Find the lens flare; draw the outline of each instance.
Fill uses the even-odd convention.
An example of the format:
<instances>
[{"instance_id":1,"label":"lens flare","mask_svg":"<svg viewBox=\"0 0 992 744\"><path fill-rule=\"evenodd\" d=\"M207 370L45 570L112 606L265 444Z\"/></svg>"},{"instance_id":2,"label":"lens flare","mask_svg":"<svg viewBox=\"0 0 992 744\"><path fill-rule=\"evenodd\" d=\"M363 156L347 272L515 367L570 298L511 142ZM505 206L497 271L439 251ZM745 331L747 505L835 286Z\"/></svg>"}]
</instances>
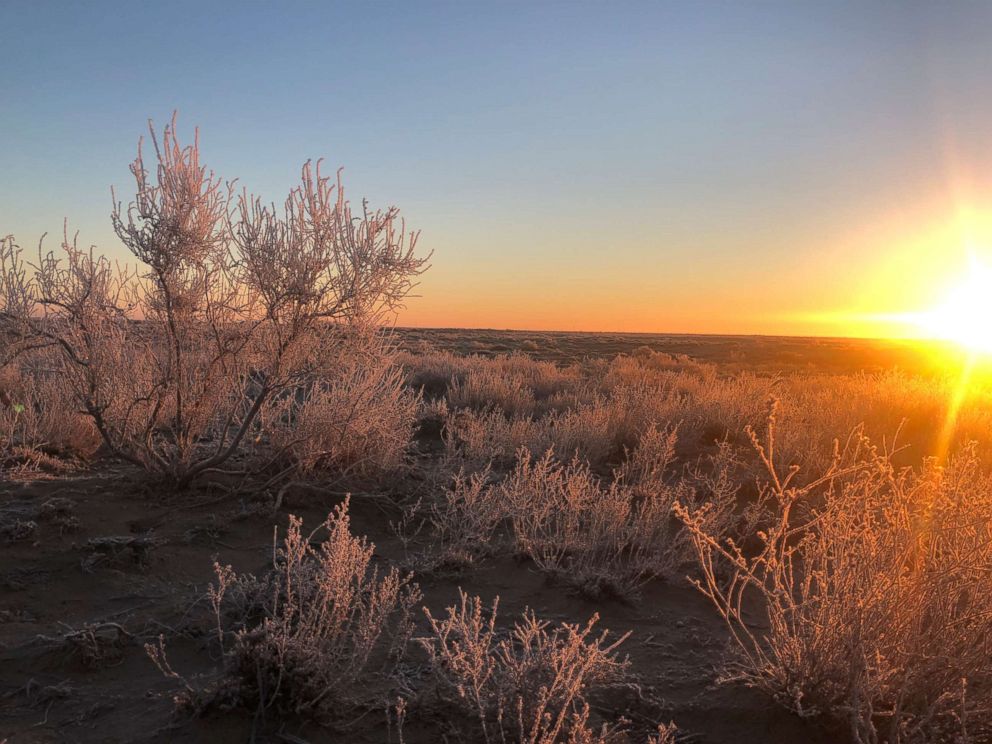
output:
<instances>
[{"instance_id":1,"label":"lens flare","mask_svg":"<svg viewBox=\"0 0 992 744\"><path fill-rule=\"evenodd\" d=\"M992 355L992 268L979 262L977 258L971 257L968 274L952 288L943 302L932 310L918 314L916 321L922 332L930 336L954 342L974 351Z\"/></svg>"}]
</instances>

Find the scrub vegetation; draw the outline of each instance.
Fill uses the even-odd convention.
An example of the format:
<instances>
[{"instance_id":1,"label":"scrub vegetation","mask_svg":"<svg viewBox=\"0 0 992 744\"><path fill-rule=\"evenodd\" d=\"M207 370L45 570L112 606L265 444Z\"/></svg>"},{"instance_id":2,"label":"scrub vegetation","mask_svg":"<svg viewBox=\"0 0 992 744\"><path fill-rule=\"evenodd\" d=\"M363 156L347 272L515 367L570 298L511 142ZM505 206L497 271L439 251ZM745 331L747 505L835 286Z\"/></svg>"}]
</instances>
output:
<instances>
[{"instance_id":1,"label":"scrub vegetation","mask_svg":"<svg viewBox=\"0 0 992 744\"><path fill-rule=\"evenodd\" d=\"M992 390L986 370L941 368L864 341L858 351L821 341L385 330L428 260L395 209L351 208L340 183L309 162L281 208L230 186L201 165L198 144L180 145L173 121L130 166L136 190L127 207L115 200L111 221L134 263L120 266L66 234L60 249L28 257L11 236L0 242L0 701L0 740L135 741L658 742L982 742L992 740L992 447Z\"/></svg>"}]
</instances>

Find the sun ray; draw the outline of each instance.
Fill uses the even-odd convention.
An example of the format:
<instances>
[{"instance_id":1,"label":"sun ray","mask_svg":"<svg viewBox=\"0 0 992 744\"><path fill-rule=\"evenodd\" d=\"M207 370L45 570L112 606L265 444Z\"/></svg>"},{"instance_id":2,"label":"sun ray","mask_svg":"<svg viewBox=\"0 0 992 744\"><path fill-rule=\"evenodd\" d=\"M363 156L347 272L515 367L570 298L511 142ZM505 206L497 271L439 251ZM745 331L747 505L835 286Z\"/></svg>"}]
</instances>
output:
<instances>
[{"instance_id":1,"label":"sun ray","mask_svg":"<svg viewBox=\"0 0 992 744\"><path fill-rule=\"evenodd\" d=\"M959 416L969 391L973 378L978 355L975 351L971 351L967 356L965 363L962 368L960 377L949 402L947 410L937 443L936 456L939 463L946 464L955 436Z\"/></svg>"}]
</instances>

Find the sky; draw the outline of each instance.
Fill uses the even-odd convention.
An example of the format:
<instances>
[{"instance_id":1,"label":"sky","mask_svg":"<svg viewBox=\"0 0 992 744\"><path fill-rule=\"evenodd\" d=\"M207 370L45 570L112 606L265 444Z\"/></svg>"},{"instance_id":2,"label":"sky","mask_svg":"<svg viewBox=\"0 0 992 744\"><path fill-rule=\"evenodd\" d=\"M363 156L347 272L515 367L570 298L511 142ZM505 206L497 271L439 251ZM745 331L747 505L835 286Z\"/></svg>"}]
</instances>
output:
<instances>
[{"instance_id":1,"label":"sky","mask_svg":"<svg viewBox=\"0 0 992 744\"><path fill-rule=\"evenodd\" d=\"M399 206L433 263L397 320L399 325L608 331L903 336L919 332L898 318L938 301L966 268L970 254L991 258L992 224L992 4L884 2L532 2L384 3L59 2L0 0L0 231L32 249L42 232L60 236L64 217L81 240L118 259L128 257L110 228L111 184L126 196L134 150L151 117L160 127L178 110L181 138L200 130L201 159L217 172L272 200L282 200L308 157L340 167L351 199Z\"/></svg>"}]
</instances>

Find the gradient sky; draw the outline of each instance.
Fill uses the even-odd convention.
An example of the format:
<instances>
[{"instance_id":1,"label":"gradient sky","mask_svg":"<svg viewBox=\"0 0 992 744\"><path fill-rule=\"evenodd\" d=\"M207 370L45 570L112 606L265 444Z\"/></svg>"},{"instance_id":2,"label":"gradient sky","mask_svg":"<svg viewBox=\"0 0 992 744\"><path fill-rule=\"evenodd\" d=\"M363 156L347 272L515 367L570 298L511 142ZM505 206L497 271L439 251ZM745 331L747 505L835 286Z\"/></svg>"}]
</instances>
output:
<instances>
[{"instance_id":1,"label":"gradient sky","mask_svg":"<svg viewBox=\"0 0 992 744\"><path fill-rule=\"evenodd\" d=\"M109 222L111 183L128 191L128 164L149 116L161 124L178 108L181 136L200 126L202 159L219 173L280 201L306 158L322 156L342 167L351 198L398 204L434 255L432 268L398 320L405 325L581 330L882 335L913 333L888 317L932 304L966 263L968 246L982 254L992 234L992 4L817 3L406 3L0 2L0 229L32 247L41 232L60 233L64 215L85 242L123 259Z\"/></svg>"}]
</instances>

